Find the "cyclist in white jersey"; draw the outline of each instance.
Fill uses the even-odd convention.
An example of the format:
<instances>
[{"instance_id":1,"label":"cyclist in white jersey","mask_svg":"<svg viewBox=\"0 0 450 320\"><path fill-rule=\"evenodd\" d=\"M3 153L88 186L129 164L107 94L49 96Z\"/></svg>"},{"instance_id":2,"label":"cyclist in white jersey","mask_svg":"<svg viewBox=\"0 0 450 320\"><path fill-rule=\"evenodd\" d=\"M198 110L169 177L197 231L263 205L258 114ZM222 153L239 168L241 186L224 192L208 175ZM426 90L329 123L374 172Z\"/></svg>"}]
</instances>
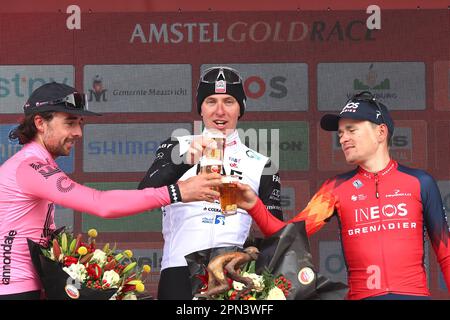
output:
<instances>
[{"instance_id":1,"label":"cyclist in white jersey","mask_svg":"<svg viewBox=\"0 0 450 320\"><path fill-rule=\"evenodd\" d=\"M191 285L191 276L185 256L189 254L203 250L208 259L219 253L226 251L235 251L241 249L249 235L252 219L246 211L239 209L236 215L223 217L219 203L207 203L203 201L163 206L163 228L164 244L160 279L158 291L158 299L191 299L196 290ZM238 120L244 113L246 100L242 79L236 70L226 67L214 67L203 71L198 85L197 96L197 106L206 130L218 130L226 135L222 173L238 175L241 182L249 185L262 200L272 214L282 220L283 216L280 201L280 180L277 170L273 170L269 158L245 146L239 138L236 128ZM162 143L157 151L157 156L138 188L155 187L182 181L198 174L199 170L199 163L187 163L173 158L179 156L190 160L191 156L180 155L180 150L195 153L195 148L185 147L185 137L170 138ZM270 167L272 171L266 170Z\"/></svg>"}]
</instances>

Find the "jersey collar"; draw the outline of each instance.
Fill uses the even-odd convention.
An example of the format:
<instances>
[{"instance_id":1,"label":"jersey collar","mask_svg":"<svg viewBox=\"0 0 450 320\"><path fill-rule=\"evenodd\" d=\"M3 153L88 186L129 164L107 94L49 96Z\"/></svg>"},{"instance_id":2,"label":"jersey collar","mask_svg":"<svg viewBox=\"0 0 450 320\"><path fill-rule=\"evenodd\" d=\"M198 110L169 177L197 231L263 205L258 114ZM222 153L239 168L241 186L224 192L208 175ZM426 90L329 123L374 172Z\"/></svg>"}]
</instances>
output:
<instances>
[{"instance_id":1,"label":"jersey collar","mask_svg":"<svg viewBox=\"0 0 450 320\"><path fill-rule=\"evenodd\" d=\"M390 161L384 169L376 173L369 172L364 169L360 167L358 167L358 174L360 174L369 179L374 179L377 175L378 177L379 178L385 176L391 173L398 167L398 163L395 160L391 159Z\"/></svg>"},{"instance_id":2,"label":"jersey collar","mask_svg":"<svg viewBox=\"0 0 450 320\"><path fill-rule=\"evenodd\" d=\"M56 162L46 148L44 147L40 144L34 141L31 141L24 146L24 150L26 147L26 150L34 155L38 156L39 158L44 159L50 164L56 166L57 166Z\"/></svg>"}]
</instances>

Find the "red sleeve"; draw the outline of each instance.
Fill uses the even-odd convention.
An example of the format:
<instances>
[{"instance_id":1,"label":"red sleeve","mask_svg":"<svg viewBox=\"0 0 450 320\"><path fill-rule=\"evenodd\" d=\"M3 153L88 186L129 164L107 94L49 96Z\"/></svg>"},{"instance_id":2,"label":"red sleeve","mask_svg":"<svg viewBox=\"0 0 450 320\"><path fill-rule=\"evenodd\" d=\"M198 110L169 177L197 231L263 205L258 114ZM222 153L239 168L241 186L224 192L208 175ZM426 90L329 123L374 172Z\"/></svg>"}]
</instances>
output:
<instances>
[{"instance_id":1,"label":"red sleeve","mask_svg":"<svg viewBox=\"0 0 450 320\"><path fill-rule=\"evenodd\" d=\"M270 213L267 208L261 200L261 199L257 198L257 201L254 207L249 210L248 212L252 217L262 232L266 237L270 236L285 226L286 226L286 222L281 221Z\"/></svg>"},{"instance_id":2,"label":"red sleeve","mask_svg":"<svg viewBox=\"0 0 450 320\"><path fill-rule=\"evenodd\" d=\"M334 214L336 202L336 198L333 193L335 185L335 179L331 179L326 181L312 198L308 204L306 208L296 215L290 222L305 221L305 226L308 236L316 232L325 224L327 219L331 217Z\"/></svg>"},{"instance_id":3,"label":"red sleeve","mask_svg":"<svg viewBox=\"0 0 450 320\"><path fill-rule=\"evenodd\" d=\"M300 221L304 220L306 229L308 236L316 232L325 224L325 220L332 216L334 212L336 203L336 198L333 193L336 180L332 179L325 182L319 190L313 197L308 204L306 208L296 215L294 218L287 222L281 221L273 216L267 209L260 199L258 198L257 202L253 208L248 211L259 227L265 236L270 236L285 226L287 223Z\"/></svg>"}]
</instances>

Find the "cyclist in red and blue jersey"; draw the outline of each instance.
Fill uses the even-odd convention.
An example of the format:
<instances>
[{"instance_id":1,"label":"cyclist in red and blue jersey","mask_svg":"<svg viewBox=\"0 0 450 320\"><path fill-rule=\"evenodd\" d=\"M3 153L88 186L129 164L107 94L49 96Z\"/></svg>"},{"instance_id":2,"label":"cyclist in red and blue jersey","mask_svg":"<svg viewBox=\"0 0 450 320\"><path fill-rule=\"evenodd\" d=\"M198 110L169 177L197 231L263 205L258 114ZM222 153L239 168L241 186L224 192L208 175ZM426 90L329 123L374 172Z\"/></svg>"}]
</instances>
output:
<instances>
[{"instance_id":1,"label":"cyclist in red and blue jersey","mask_svg":"<svg viewBox=\"0 0 450 320\"><path fill-rule=\"evenodd\" d=\"M337 131L347 163L358 165L356 169L327 180L309 202L306 208L290 221L284 222L274 218L247 185L239 184L242 193L238 205L248 211L266 236L270 236L282 228L288 223L304 220L307 233L311 235L320 229L334 215L339 221L341 242L348 272L349 291L347 299L429 299L429 294L424 263L425 227L444 276L447 288L450 288L450 260L449 229L443 203L435 180L425 171L410 168L399 164L389 156L388 143L394 132L394 123L385 105L378 103L370 92L363 92L352 97L346 104L339 115L327 114L321 120L321 127L328 131Z\"/></svg>"}]
</instances>

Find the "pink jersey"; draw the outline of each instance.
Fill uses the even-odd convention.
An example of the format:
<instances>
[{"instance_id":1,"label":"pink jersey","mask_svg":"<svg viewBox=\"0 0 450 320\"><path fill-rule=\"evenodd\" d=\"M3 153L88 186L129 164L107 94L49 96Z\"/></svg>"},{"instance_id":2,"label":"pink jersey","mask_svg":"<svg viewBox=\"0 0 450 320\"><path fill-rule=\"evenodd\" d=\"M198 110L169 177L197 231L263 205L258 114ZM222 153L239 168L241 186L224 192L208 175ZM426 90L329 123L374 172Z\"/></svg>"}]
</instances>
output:
<instances>
[{"instance_id":1,"label":"pink jersey","mask_svg":"<svg viewBox=\"0 0 450 320\"><path fill-rule=\"evenodd\" d=\"M122 190L100 191L81 185L73 181L63 172L59 169L55 161L44 147L37 143L32 142L25 145L22 150L6 161L0 168L0 270L1 274L0 289L0 295L10 294L38 290L42 287L32 264L27 243L27 238L39 243L45 244L54 228L54 204L93 214L105 218L117 218L168 205L171 201L167 187L155 188L149 188L142 190Z\"/></svg>"}]
</instances>

